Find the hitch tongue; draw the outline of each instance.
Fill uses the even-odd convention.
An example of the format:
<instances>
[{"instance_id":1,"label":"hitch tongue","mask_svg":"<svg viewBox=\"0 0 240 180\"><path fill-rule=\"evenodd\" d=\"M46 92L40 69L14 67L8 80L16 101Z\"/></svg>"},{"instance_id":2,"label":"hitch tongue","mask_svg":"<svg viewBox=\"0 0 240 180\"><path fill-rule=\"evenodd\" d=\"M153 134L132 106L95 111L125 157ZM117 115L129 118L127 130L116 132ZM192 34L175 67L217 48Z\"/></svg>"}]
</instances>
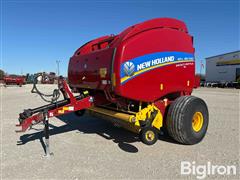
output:
<instances>
[{"instance_id":1,"label":"hitch tongue","mask_svg":"<svg viewBox=\"0 0 240 180\"><path fill-rule=\"evenodd\" d=\"M43 121L43 114L44 113L40 112L32 116L28 117L24 119L20 118L24 116L26 117L24 113L25 113L25 111L18 116L20 116L19 119L19 124L15 125L18 127L19 127L23 128L19 131L18 129L16 132L24 132L33 125L38 123L42 121Z\"/></svg>"}]
</instances>

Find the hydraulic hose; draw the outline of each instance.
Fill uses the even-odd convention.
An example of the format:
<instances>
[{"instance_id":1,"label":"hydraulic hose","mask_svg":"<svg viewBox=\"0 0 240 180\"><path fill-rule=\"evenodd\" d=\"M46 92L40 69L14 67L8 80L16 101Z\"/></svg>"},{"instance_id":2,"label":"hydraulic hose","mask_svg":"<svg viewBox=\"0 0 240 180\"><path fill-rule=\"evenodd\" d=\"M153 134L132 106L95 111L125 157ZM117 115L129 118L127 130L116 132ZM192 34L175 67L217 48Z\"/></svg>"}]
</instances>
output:
<instances>
[{"instance_id":1,"label":"hydraulic hose","mask_svg":"<svg viewBox=\"0 0 240 180\"><path fill-rule=\"evenodd\" d=\"M38 94L41 98L42 99L46 102L50 103L54 103L58 100L60 96L60 91L58 87L58 89L54 89L52 94L45 94L39 91L39 89L38 89L36 84L37 84L39 80L38 79L43 76L39 74L40 75L38 75L34 78L33 87L31 91L33 93L34 93Z\"/></svg>"}]
</instances>

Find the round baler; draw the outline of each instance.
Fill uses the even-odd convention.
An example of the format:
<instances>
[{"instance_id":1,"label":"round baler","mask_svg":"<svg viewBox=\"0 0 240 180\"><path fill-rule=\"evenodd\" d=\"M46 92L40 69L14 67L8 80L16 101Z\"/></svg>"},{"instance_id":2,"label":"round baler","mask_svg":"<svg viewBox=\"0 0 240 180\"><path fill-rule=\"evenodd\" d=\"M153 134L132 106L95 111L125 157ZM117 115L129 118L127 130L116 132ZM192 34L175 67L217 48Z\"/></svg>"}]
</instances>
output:
<instances>
[{"instance_id":1,"label":"round baler","mask_svg":"<svg viewBox=\"0 0 240 180\"><path fill-rule=\"evenodd\" d=\"M83 94L87 91L94 99L94 104L88 109L91 114L102 117L120 125L130 130L138 133L142 142L149 145L154 144L158 138L158 132L165 130L172 138L181 143L186 144L194 144L200 142L206 134L208 123L208 110L206 104L202 99L192 96L191 94L195 84L195 68L193 38L188 32L188 30L184 22L170 18L158 18L134 25L126 29L117 35L104 36L90 41L79 48L70 59L68 69L68 79L69 87L75 92ZM83 110L75 112L79 115L83 115Z\"/></svg>"},{"instance_id":2,"label":"round baler","mask_svg":"<svg viewBox=\"0 0 240 180\"><path fill-rule=\"evenodd\" d=\"M206 133L208 125L208 110L205 102L201 99L190 95L193 89L199 81L195 76L195 68L193 38L188 32L186 25L181 21L169 18L157 18L130 27L117 35L104 36L91 41L80 47L70 59L68 70L68 83L62 76L58 80L58 89L53 90L53 94L44 94L38 90L37 84L43 77L39 76L35 77L32 93L36 93L45 101L50 103L45 105L31 109L25 109L19 116L17 126L22 128L16 132L24 132L39 122L43 122L45 139L46 155L50 156L49 143L49 118L59 116L73 112L78 116L82 116L86 109L93 115L103 118L121 126L129 130L139 134L140 140L147 145L152 145L157 141L159 132L163 132L168 134L174 139L180 143L185 144L195 144L201 141ZM65 99L58 100L60 96L60 91ZM80 94L75 97L72 92L76 92Z\"/></svg>"}]
</instances>

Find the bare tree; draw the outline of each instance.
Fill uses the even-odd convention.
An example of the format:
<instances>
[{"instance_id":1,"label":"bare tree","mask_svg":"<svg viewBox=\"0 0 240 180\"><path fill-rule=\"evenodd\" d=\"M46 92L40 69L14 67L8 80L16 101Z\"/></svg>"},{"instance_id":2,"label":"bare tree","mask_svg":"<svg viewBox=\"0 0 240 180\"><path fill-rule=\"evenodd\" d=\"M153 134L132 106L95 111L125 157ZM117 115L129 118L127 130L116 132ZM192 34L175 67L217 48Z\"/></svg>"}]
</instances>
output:
<instances>
[{"instance_id":1,"label":"bare tree","mask_svg":"<svg viewBox=\"0 0 240 180\"><path fill-rule=\"evenodd\" d=\"M0 69L0 80L2 80L4 76L4 74L5 74L3 70Z\"/></svg>"}]
</instances>

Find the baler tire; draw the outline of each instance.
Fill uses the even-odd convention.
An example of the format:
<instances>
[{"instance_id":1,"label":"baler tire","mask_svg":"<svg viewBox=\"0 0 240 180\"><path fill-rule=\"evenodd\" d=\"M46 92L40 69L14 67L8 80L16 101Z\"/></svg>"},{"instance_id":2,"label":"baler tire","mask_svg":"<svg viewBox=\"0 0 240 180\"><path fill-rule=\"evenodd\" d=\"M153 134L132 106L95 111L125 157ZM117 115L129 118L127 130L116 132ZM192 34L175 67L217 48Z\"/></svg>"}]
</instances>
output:
<instances>
[{"instance_id":1,"label":"baler tire","mask_svg":"<svg viewBox=\"0 0 240 180\"><path fill-rule=\"evenodd\" d=\"M75 113L75 115L79 116L79 117L84 115L86 110L84 109L82 110L77 111L73 112Z\"/></svg>"},{"instance_id":2,"label":"baler tire","mask_svg":"<svg viewBox=\"0 0 240 180\"><path fill-rule=\"evenodd\" d=\"M170 105L167 116L167 129L170 136L175 140L180 143L190 145L196 144L200 142L204 137L207 131L209 118L208 109L206 103L201 99L194 96L182 96L178 98ZM200 122L199 127L196 128L195 120L197 119ZM197 117L195 117L196 115L197 113Z\"/></svg>"},{"instance_id":3,"label":"baler tire","mask_svg":"<svg viewBox=\"0 0 240 180\"><path fill-rule=\"evenodd\" d=\"M141 130L139 134L139 137L142 142L147 145L151 145L155 144L158 139L158 134L156 129L152 127L145 127L142 129ZM149 135L146 133L149 133L153 136L150 138L146 137Z\"/></svg>"}]
</instances>

